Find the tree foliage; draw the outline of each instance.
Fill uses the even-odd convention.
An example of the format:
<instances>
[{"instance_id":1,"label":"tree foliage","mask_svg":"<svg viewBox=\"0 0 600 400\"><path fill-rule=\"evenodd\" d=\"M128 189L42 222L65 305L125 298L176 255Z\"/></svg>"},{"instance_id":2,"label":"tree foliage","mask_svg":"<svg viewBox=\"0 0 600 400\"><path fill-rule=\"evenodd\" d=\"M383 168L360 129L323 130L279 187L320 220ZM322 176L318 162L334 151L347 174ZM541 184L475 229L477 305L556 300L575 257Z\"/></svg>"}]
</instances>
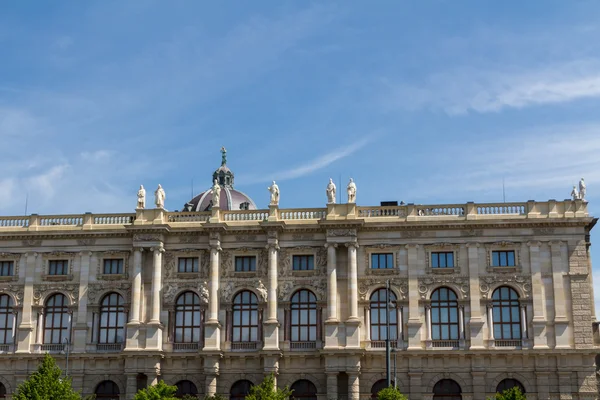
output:
<instances>
[{"instance_id":1,"label":"tree foliage","mask_svg":"<svg viewBox=\"0 0 600 400\"><path fill-rule=\"evenodd\" d=\"M177 386L168 386L165 382L161 380L158 384L154 386L150 386L144 389L140 389L134 396L134 400L179 400L175 396L177 390Z\"/></svg>"},{"instance_id":2,"label":"tree foliage","mask_svg":"<svg viewBox=\"0 0 600 400\"><path fill-rule=\"evenodd\" d=\"M501 393L496 393L495 397L491 400L526 400L526 396L521 391L519 387L515 386L515 387L505 390Z\"/></svg>"},{"instance_id":3,"label":"tree foliage","mask_svg":"<svg viewBox=\"0 0 600 400\"><path fill-rule=\"evenodd\" d=\"M61 378L62 373L61 369L57 366L54 358L47 353L38 368L28 379L20 384L12 398L15 400L53 400L57 399L66 400L81 400L81 394L73 390L70 378Z\"/></svg>"},{"instance_id":4,"label":"tree foliage","mask_svg":"<svg viewBox=\"0 0 600 400\"><path fill-rule=\"evenodd\" d=\"M262 384L251 387L249 395L244 399L249 400L288 400L292 394L292 392L287 385L284 389L279 389L275 387L275 382L274 377L272 374L264 378Z\"/></svg>"},{"instance_id":5,"label":"tree foliage","mask_svg":"<svg viewBox=\"0 0 600 400\"><path fill-rule=\"evenodd\" d=\"M377 396L378 400L409 400L396 388L392 387L388 387L378 392Z\"/></svg>"},{"instance_id":6,"label":"tree foliage","mask_svg":"<svg viewBox=\"0 0 600 400\"><path fill-rule=\"evenodd\" d=\"M223 395L216 394L212 396L205 396L203 400L228 400L227 397L221 396Z\"/></svg>"}]
</instances>

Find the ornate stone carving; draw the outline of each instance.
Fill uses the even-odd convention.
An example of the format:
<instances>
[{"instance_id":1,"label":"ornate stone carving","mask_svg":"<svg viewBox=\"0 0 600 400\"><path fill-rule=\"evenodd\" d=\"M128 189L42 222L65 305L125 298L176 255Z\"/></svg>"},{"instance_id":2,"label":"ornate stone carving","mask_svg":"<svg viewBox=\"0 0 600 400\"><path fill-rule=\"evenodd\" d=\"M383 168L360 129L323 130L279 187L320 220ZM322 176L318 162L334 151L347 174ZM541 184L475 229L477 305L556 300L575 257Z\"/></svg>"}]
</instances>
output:
<instances>
[{"instance_id":1,"label":"ornate stone carving","mask_svg":"<svg viewBox=\"0 0 600 400\"><path fill-rule=\"evenodd\" d=\"M96 239L94 238L83 238L81 239L77 239L77 244L81 246L91 246L95 244L96 243Z\"/></svg>"},{"instance_id":2,"label":"ornate stone carving","mask_svg":"<svg viewBox=\"0 0 600 400\"><path fill-rule=\"evenodd\" d=\"M155 192L155 204L156 208L164 208L165 201L166 197L165 192L161 185L159 184Z\"/></svg>"},{"instance_id":3,"label":"ornate stone carving","mask_svg":"<svg viewBox=\"0 0 600 400\"><path fill-rule=\"evenodd\" d=\"M123 282L97 283L90 283L87 290L88 304L91 305L98 305L101 300L100 296L112 290L117 290L124 294L124 299L126 303L130 303L131 290L131 286L130 282L122 281Z\"/></svg>"},{"instance_id":4,"label":"ornate stone carving","mask_svg":"<svg viewBox=\"0 0 600 400\"><path fill-rule=\"evenodd\" d=\"M210 261L209 259L210 255L206 251L198 249L180 249L178 250L165 251L164 256L165 279L174 279L178 271L177 261L179 256L186 257L198 257L198 271L203 279L208 276L207 267Z\"/></svg>"},{"instance_id":5,"label":"ornate stone carving","mask_svg":"<svg viewBox=\"0 0 600 400\"><path fill-rule=\"evenodd\" d=\"M555 230L556 229L549 227L545 227L547 228L534 228L533 230L533 234L536 235L550 235L554 234Z\"/></svg>"},{"instance_id":6,"label":"ornate stone carving","mask_svg":"<svg viewBox=\"0 0 600 400\"><path fill-rule=\"evenodd\" d=\"M16 301L17 306L21 305L23 300L24 290L23 286L17 285L9 285L0 289L0 292L5 293L9 293L13 295Z\"/></svg>"},{"instance_id":7,"label":"ornate stone carving","mask_svg":"<svg viewBox=\"0 0 600 400\"><path fill-rule=\"evenodd\" d=\"M465 230L461 230L461 236L473 237L477 236L478 237L482 236L483 232L483 230L479 229L469 229Z\"/></svg>"},{"instance_id":8,"label":"ornate stone carving","mask_svg":"<svg viewBox=\"0 0 600 400\"><path fill-rule=\"evenodd\" d=\"M293 234L292 236L292 240L298 241L307 240L313 240L314 238L314 234Z\"/></svg>"},{"instance_id":9,"label":"ornate stone carving","mask_svg":"<svg viewBox=\"0 0 600 400\"><path fill-rule=\"evenodd\" d=\"M324 300L326 298L327 284L326 280L321 278L317 279L312 279L307 278L303 279L299 279L287 280L279 283L278 290L278 296L279 300L283 301L290 296L293 291L300 288L305 288L310 290L314 292L318 299Z\"/></svg>"},{"instance_id":10,"label":"ornate stone carving","mask_svg":"<svg viewBox=\"0 0 600 400\"><path fill-rule=\"evenodd\" d=\"M201 238L200 236L196 235L192 236L181 236L179 239L179 243L186 244L192 244L199 243Z\"/></svg>"},{"instance_id":11,"label":"ornate stone carving","mask_svg":"<svg viewBox=\"0 0 600 400\"><path fill-rule=\"evenodd\" d=\"M241 242L256 241L257 237L256 235L236 235L235 237L235 241L237 242Z\"/></svg>"},{"instance_id":12,"label":"ornate stone carving","mask_svg":"<svg viewBox=\"0 0 600 400\"><path fill-rule=\"evenodd\" d=\"M527 275L514 275L497 274L493 275L480 276L480 290L482 299L487 299L490 294L489 292L491 287L496 285L507 284L511 284L516 285L521 289L524 294L525 298L529 298L531 295L531 277Z\"/></svg>"},{"instance_id":13,"label":"ornate stone carving","mask_svg":"<svg viewBox=\"0 0 600 400\"><path fill-rule=\"evenodd\" d=\"M133 241L162 241L162 236L159 234L134 234L133 237Z\"/></svg>"},{"instance_id":14,"label":"ornate stone carving","mask_svg":"<svg viewBox=\"0 0 600 400\"><path fill-rule=\"evenodd\" d=\"M369 300L368 295L373 287L377 286L381 286L385 287L387 279L383 278L372 277L370 278L366 278L360 279L358 292L361 300ZM398 299L400 300L406 299L408 292L408 283L407 279L403 278L390 278L390 284L391 288L402 297Z\"/></svg>"},{"instance_id":15,"label":"ornate stone carving","mask_svg":"<svg viewBox=\"0 0 600 400\"><path fill-rule=\"evenodd\" d=\"M229 302L231 301L231 297L233 293L235 290L235 286L234 282L229 281L221 290L221 297L224 302Z\"/></svg>"},{"instance_id":16,"label":"ornate stone carving","mask_svg":"<svg viewBox=\"0 0 600 400\"><path fill-rule=\"evenodd\" d=\"M220 233L215 231L209 233L209 239L212 240L220 240Z\"/></svg>"},{"instance_id":17,"label":"ornate stone carving","mask_svg":"<svg viewBox=\"0 0 600 400\"><path fill-rule=\"evenodd\" d=\"M469 298L469 277L456 275L444 275L440 276L427 276L418 280L420 299L428 299L433 289L443 285L447 285L458 290L457 296L464 299Z\"/></svg>"},{"instance_id":18,"label":"ornate stone carving","mask_svg":"<svg viewBox=\"0 0 600 400\"><path fill-rule=\"evenodd\" d=\"M403 231L405 232L401 232L401 237L404 238L418 238L424 235L422 231Z\"/></svg>"},{"instance_id":19,"label":"ornate stone carving","mask_svg":"<svg viewBox=\"0 0 600 400\"><path fill-rule=\"evenodd\" d=\"M268 298L268 291L260 279L256 288L256 289L258 292L263 301L266 302Z\"/></svg>"},{"instance_id":20,"label":"ornate stone carving","mask_svg":"<svg viewBox=\"0 0 600 400\"><path fill-rule=\"evenodd\" d=\"M163 295L164 303L170 305L174 305L177 299L176 296L181 293L187 290L195 291L199 296L200 301L204 304L208 304L209 294L208 285L206 281L200 282L187 281L185 282L168 282L164 284L163 289Z\"/></svg>"},{"instance_id":21,"label":"ornate stone carving","mask_svg":"<svg viewBox=\"0 0 600 400\"><path fill-rule=\"evenodd\" d=\"M222 278L230 278L234 275L233 266L233 257L230 250L223 250L220 255L220 259L221 275Z\"/></svg>"},{"instance_id":22,"label":"ornate stone carving","mask_svg":"<svg viewBox=\"0 0 600 400\"><path fill-rule=\"evenodd\" d=\"M36 247L41 246L42 242L42 240L36 239L26 239L22 241L22 245L26 247Z\"/></svg>"},{"instance_id":23,"label":"ornate stone carving","mask_svg":"<svg viewBox=\"0 0 600 400\"><path fill-rule=\"evenodd\" d=\"M200 300L205 303L208 303L209 299L209 294L208 285L206 281L205 281L201 283L198 289L199 293Z\"/></svg>"},{"instance_id":24,"label":"ornate stone carving","mask_svg":"<svg viewBox=\"0 0 600 400\"><path fill-rule=\"evenodd\" d=\"M34 285L33 290L33 301L34 305L41 305L39 301L43 298L45 299L48 295L54 292L60 292L68 295L73 305L77 304L79 299L79 283L47 283L45 284L40 284Z\"/></svg>"},{"instance_id":25,"label":"ornate stone carving","mask_svg":"<svg viewBox=\"0 0 600 400\"><path fill-rule=\"evenodd\" d=\"M289 281L288 281L281 283L278 287L278 297L280 301L283 301L290 293L294 286L293 282Z\"/></svg>"},{"instance_id":26,"label":"ornate stone carving","mask_svg":"<svg viewBox=\"0 0 600 400\"><path fill-rule=\"evenodd\" d=\"M327 231L327 235L331 237L340 237L351 236L353 237L357 235L356 229L328 229Z\"/></svg>"},{"instance_id":27,"label":"ornate stone carving","mask_svg":"<svg viewBox=\"0 0 600 400\"><path fill-rule=\"evenodd\" d=\"M272 184L268 189L270 193L270 205L275 205L275 206L279 205L280 195L280 191L278 186L274 180Z\"/></svg>"}]
</instances>

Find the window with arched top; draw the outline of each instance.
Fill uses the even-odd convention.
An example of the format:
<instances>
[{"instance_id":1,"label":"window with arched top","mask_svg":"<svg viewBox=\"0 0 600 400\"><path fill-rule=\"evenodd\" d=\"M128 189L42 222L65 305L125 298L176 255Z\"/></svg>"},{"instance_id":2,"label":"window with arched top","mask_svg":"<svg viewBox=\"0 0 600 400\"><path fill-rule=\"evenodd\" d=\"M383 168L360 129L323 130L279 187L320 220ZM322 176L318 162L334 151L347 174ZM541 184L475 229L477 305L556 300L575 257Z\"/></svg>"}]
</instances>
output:
<instances>
[{"instance_id":1,"label":"window with arched top","mask_svg":"<svg viewBox=\"0 0 600 400\"><path fill-rule=\"evenodd\" d=\"M521 382L515 379L509 378L503 380L497 385L496 390L497 393L501 393L505 391L506 390L511 389L514 387L518 387L523 394L526 393L525 389Z\"/></svg>"},{"instance_id":2,"label":"window with arched top","mask_svg":"<svg viewBox=\"0 0 600 400\"><path fill-rule=\"evenodd\" d=\"M69 331L70 325L69 303L65 295L58 293L49 297L46 301L44 309L44 331L43 344L61 344L65 338L70 339Z\"/></svg>"},{"instance_id":3,"label":"window with arched top","mask_svg":"<svg viewBox=\"0 0 600 400\"><path fill-rule=\"evenodd\" d=\"M371 398L373 399L377 399L378 397L378 393L382 390L388 387L387 384L387 380L385 379L381 379L376 382L373 385L371 389ZM392 388L394 386L394 382L392 379L391 384Z\"/></svg>"},{"instance_id":4,"label":"window with arched top","mask_svg":"<svg viewBox=\"0 0 600 400\"><path fill-rule=\"evenodd\" d=\"M292 394L291 398L296 399L317 400L317 389L315 385L311 381L303 379L297 381L291 386Z\"/></svg>"},{"instance_id":5,"label":"window with arched top","mask_svg":"<svg viewBox=\"0 0 600 400\"><path fill-rule=\"evenodd\" d=\"M493 309L492 313L494 333L494 339L502 339L517 340L521 339L521 322L519 306L519 294L513 289L506 286L498 287L493 293L492 298L492 303Z\"/></svg>"},{"instance_id":6,"label":"window with arched top","mask_svg":"<svg viewBox=\"0 0 600 400\"><path fill-rule=\"evenodd\" d=\"M6 294L0 294L0 344L13 344L13 329L14 323L13 306L14 306L13 302L12 297Z\"/></svg>"},{"instance_id":7,"label":"window with arched top","mask_svg":"<svg viewBox=\"0 0 600 400\"><path fill-rule=\"evenodd\" d=\"M175 343L199 343L201 338L201 313L200 298L196 293L189 291L181 294L176 300L175 313L174 336Z\"/></svg>"},{"instance_id":8,"label":"window with arched top","mask_svg":"<svg viewBox=\"0 0 600 400\"><path fill-rule=\"evenodd\" d=\"M432 340L459 340L459 334L458 299L454 291L446 287L442 287L435 290L431 295L430 303L431 307L431 336Z\"/></svg>"},{"instance_id":9,"label":"window with arched top","mask_svg":"<svg viewBox=\"0 0 600 400\"><path fill-rule=\"evenodd\" d=\"M449 379L442 379L436 383L433 389L433 400L462 400L462 391L460 385L453 380Z\"/></svg>"},{"instance_id":10,"label":"window with arched top","mask_svg":"<svg viewBox=\"0 0 600 400\"><path fill-rule=\"evenodd\" d=\"M247 380L239 380L234 383L231 388L230 393L230 400L243 400L250 393L250 389L253 385L253 383Z\"/></svg>"},{"instance_id":11,"label":"window with arched top","mask_svg":"<svg viewBox=\"0 0 600 400\"><path fill-rule=\"evenodd\" d=\"M119 396L120 392L117 384L112 381L106 380L98 384L95 391L95 399L115 400L119 400Z\"/></svg>"},{"instance_id":12,"label":"window with arched top","mask_svg":"<svg viewBox=\"0 0 600 400\"><path fill-rule=\"evenodd\" d=\"M126 317L123 297L120 294L112 292L103 297L100 308L99 335L99 343L105 344L114 343L123 343L125 338L125 331Z\"/></svg>"},{"instance_id":13,"label":"window with arched top","mask_svg":"<svg viewBox=\"0 0 600 400\"><path fill-rule=\"evenodd\" d=\"M317 341L317 300L315 294L309 290L303 289L298 291L291 297L290 306L291 317L290 328L290 340L293 342Z\"/></svg>"},{"instance_id":14,"label":"window with arched top","mask_svg":"<svg viewBox=\"0 0 600 400\"><path fill-rule=\"evenodd\" d=\"M232 311L232 342L257 342L259 339L259 319L258 300L256 295L250 291L246 290L241 292L240 292L234 297Z\"/></svg>"},{"instance_id":15,"label":"window with arched top","mask_svg":"<svg viewBox=\"0 0 600 400\"><path fill-rule=\"evenodd\" d=\"M1 382L0 385L0 398L6 398L6 393L7 395L6 391L7 392L5 387Z\"/></svg>"},{"instance_id":16,"label":"window with arched top","mask_svg":"<svg viewBox=\"0 0 600 400\"><path fill-rule=\"evenodd\" d=\"M390 294L389 299L391 303L389 306L389 315L386 316L387 291L384 287L373 292L370 298L370 315L371 337L371 341L381 341L387 339L387 322L389 317L389 322L390 340L397 340L397 324L398 326L396 307L396 295L390 290Z\"/></svg>"},{"instance_id":17,"label":"window with arched top","mask_svg":"<svg viewBox=\"0 0 600 400\"><path fill-rule=\"evenodd\" d=\"M177 387L177 391L175 395L175 397L180 398L184 397L186 395L190 395L197 396L198 392L196 385L192 382L188 380L183 380L178 382L174 385Z\"/></svg>"}]
</instances>

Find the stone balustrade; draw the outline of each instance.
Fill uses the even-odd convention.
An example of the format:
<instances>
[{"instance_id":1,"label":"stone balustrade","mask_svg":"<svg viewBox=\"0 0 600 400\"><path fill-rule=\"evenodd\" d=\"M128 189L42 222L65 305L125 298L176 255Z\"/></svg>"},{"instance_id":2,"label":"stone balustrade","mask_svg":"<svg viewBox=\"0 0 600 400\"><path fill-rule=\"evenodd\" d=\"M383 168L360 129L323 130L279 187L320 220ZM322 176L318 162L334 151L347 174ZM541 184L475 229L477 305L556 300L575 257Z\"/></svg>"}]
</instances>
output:
<instances>
[{"instance_id":1,"label":"stone balustrade","mask_svg":"<svg viewBox=\"0 0 600 400\"><path fill-rule=\"evenodd\" d=\"M257 225L264 221L284 221L289 224L300 223L316 223L320 220L363 219L365 223L390 221L407 222L432 221L445 221L542 218L581 218L589 216L586 202L579 200L570 200L560 201L550 200L545 202L499 203L478 204L474 203L441 205L415 205L358 207L352 204L333 204L326 209L320 208L294 209L256 210L247 210L232 211L216 210L205 212L170 212L160 209L149 209L139 210L135 213L103 214L57 215L45 216L34 214L27 216L0 216L0 231L28 230L35 231L74 229L121 229L128 225L168 224L174 227L180 225L187 226L212 222Z\"/></svg>"}]
</instances>

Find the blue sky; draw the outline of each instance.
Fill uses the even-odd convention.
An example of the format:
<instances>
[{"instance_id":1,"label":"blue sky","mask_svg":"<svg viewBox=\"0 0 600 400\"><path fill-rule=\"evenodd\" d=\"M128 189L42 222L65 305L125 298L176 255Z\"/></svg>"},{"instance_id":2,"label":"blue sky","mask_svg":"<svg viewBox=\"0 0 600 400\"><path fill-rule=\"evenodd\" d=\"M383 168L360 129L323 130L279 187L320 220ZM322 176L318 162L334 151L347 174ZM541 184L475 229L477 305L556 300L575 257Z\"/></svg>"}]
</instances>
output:
<instances>
[{"instance_id":1,"label":"blue sky","mask_svg":"<svg viewBox=\"0 0 600 400\"><path fill-rule=\"evenodd\" d=\"M29 213L132 212L138 185L143 183L150 192L161 182L167 193L166 208L179 209L190 197L192 179L196 192L209 187L211 174L220 162L219 147L227 146L230 166L236 174L236 187L248 193L262 207L267 206L269 181L276 178L282 192L281 207L319 207L325 205L325 187L330 176L345 183L352 176L358 184L358 204L373 205L384 199L428 204L501 201L504 178L507 201L568 199L572 185L585 176L591 213L600 214L595 204L600 198L600 3L593 1L432 1L324 2L293 1L229 2L101 1L1 2L0 16L0 215L21 215L29 192ZM600 277L595 279L600 294ZM594 232L592 242L600 239Z\"/></svg>"}]
</instances>

